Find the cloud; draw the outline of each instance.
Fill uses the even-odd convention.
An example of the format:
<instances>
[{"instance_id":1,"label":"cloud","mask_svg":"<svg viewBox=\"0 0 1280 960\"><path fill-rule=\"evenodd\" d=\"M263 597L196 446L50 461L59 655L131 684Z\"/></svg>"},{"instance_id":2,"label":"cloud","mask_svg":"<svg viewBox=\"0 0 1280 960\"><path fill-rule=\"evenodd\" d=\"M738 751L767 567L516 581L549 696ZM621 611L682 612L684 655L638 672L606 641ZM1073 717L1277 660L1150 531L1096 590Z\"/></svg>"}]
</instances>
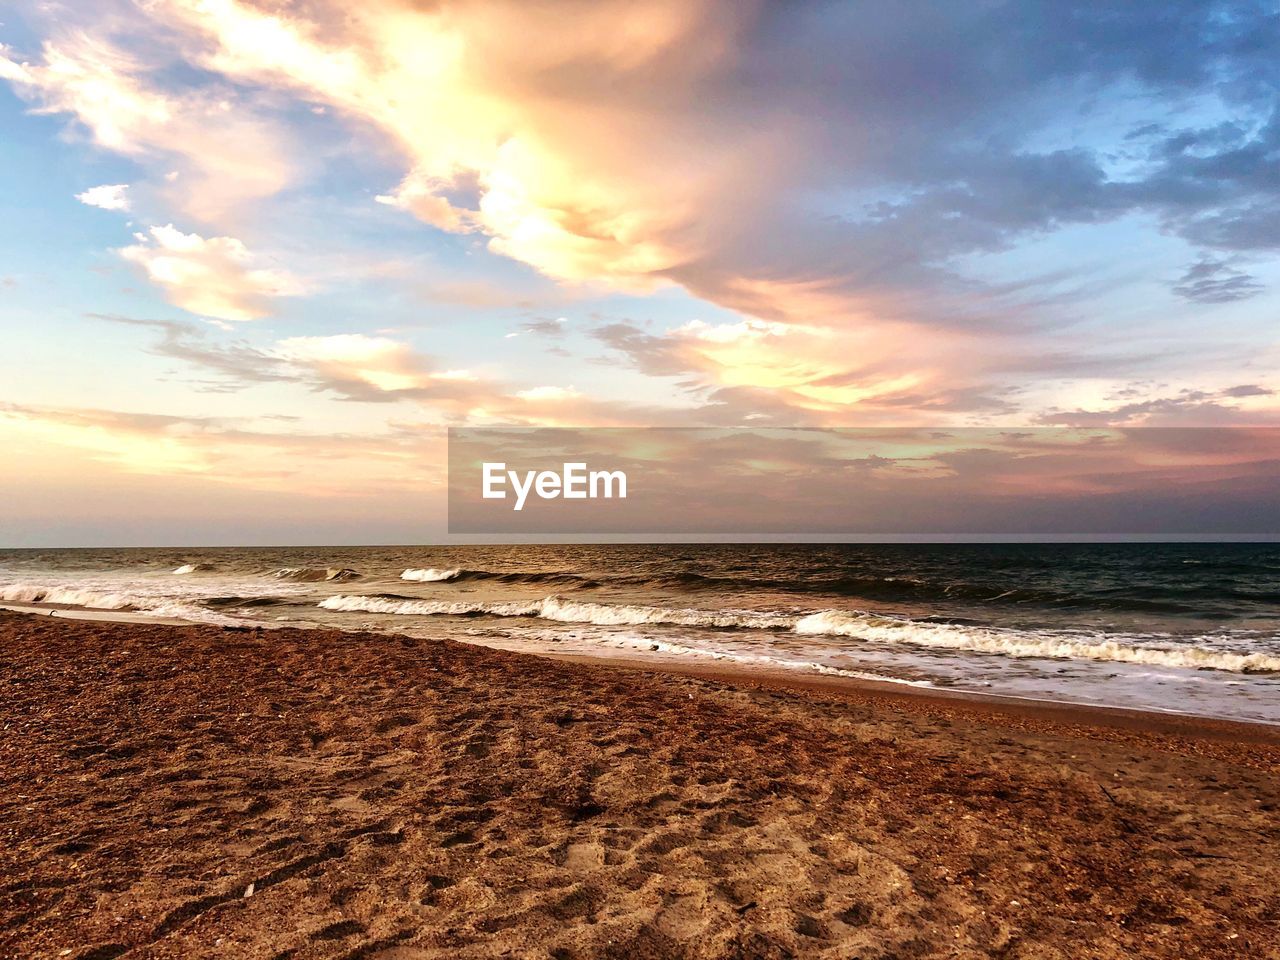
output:
<instances>
[{"instance_id":1,"label":"cloud","mask_svg":"<svg viewBox=\"0 0 1280 960\"><path fill-rule=\"evenodd\" d=\"M198 477L232 487L286 491L296 496L350 496L417 488L442 482L443 437L440 430L401 431L388 424L381 429L358 432L316 432L273 417L218 417L158 414L97 408L0 404L0 431L12 426L45 443L82 452L91 460L136 475Z\"/></svg>"},{"instance_id":2,"label":"cloud","mask_svg":"<svg viewBox=\"0 0 1280 960\"><path fill-rule=\"evenodd\" d=\"M506 335L508 339L518 336L522 333L544 337L559 338L564 336L569 321L565 316L555 318L538 318L521 324L519 330Z\"/></svg>"},{"instance_id":3,"label":"cloud","mask_svg":"<svg viewBox=\"0 0 1280 960\"><path fill-rule=\"evenodd\" d=\"M150 349L153 354L179 360L219 376L217 392L275 382L299 383L313 390L335 393L343 399L376 402L389 402L452 389L461 394L474 394L480 387L478 378L463 370L438 370L436 361L415 351L409 344L389 338L355 334L291 337L260 347L241 339L220 343L211 341L207 330L188 323L159 320L146 320L110 315L95 315L99 319L118 324L159 330L162 338Z\"/></svg>"},{"instance_id":4,"label":"cloud","mask_svg":"<svg viewBox=\"0 0 1280 960\"><path fill-rule=\"evenodd\" d=\"M220 342L212 338L209 330L190 323L93 314L99 320L160 332L160 338L149 350L156 355L179 360L197 370L210 372L218 379L194 381L197 390L221 393L247 389L266 383L292 383L346 402L374 404L413 404L429 416L434 427L444 423L466 423L631 425L666 422L688 415L688 409L650 407L639 404L593 400L571 386L545 385L528 387L445 364L439 358L417 351L411 344L388 337L354 333L286 338L256 347L243 339Z\"/></svg>"},{"instance_id":5,"label":"cloud","mask_svg":"<svg viewBox=\"0 0 1280 960\"><path fill-rule=\"evenodd\" d=\"M87 205L110 211L128 211L130 204L127 196L128 184L116 184L93 187L81 193L76 195L76 199Z\"/></svg>"},{"instance_id":6,"label":"cloud","mask_svg":"<svg viewBox=\"0 0 1280 960\"><path fill-rule=\"evenodd\" d=\"M1190 427L1262 425L1274 422L1278 412L1274 403L1267 399L1276 396L1273 389L1256 384L1240 384L1217 389L1183 389L1171 394L1154 394L1152 390L1135 387L1120 391L1116 398L1138 396L1142 398L1094 409L1056 410L1039 415L1037 422L1045 425L1075 427L1134 426L1151 427Z\"/></svg>"},{"instance_id":7,"label":"cloud","mask_svg":"<svg viewBox=\"0 0 1280 960\"><path fill-rule=\"evenodd\" d=\"M1221 396L1231 398L1244 398L1251 397L1270 396L1274 395L1275 391L1256 384L1243 384L1223 389L1220 393Z\"/></svg>"},{"instance_id":8,"label":"cloud","mask_svg":"<svg viewBox=\"0 0 1280 960\"><path fill-rule=\"evenodd\" d=\"M1226 303L1250 298L1259 294L1265 288L1252 275L1235 269L1226 261L1204 257L1191 265L1172 288L1174 293L1188 300L1203 304L1213 304Z\"/></svg>"},{"instance_id":9,"label":"cloud","mask_svg":"<svg viewBox=\"0 0 1280 960\"><path fill-rule=\"evenodd\" d=\"M906 334L890 325L837 329L784 324L747 318L740 321L716 324L695 320L659 333L650 333L630 322L614 322L595 329L594 336L640 372L654 377L679 377L678 384L701 399L702 410L712 422L847 423L854 418L892 423L913 415L937 418L944 413L1009 412L1010 403L994 398L995 389L965 382L961 364L980 374L986 363L988 374L1015 362L1011 356L978 356L975 345L956 335L939 334L916 345L910 357L903 357L899 346Z\"/></svg>"},{"instance_id":10,"label":"cloud","mask_svg":"<svg viewBox=\"0 0 1280 960\"><path fill-rule=\"evenodd\" d=\"M184 234L171 225L151 227L147 234L135 234L136 243L118 250L123 258L138 265L153 282L160 286L171 303L195 314L232 322L252 321L270 314L272 299L301 295L305 289L296 278L281 269L254 265L255 259L242 242L232 237L205 238L195 234Z\"/></svg>"},{"instance_id":11,"label":"cloud","mask_svg":"<svg viewBox=\"0 0 1280 960\"><path fill-rule=\"evenodd\" d=\"M682 354L679 344L669 338L648 333L633 323L624 321L605 324L593 331L593 335L606 346L623 354L628 362L647 375L656 377L675 376L696 371L696 363Z\"/></svg>"},{"instance_id":12,"label":"cloud","mask_svg":"<svg viewBox=\"0 0 1280 960\"><path fill-rule=\"evenodd\" d=\"M748 342L758 342L769 337L780 337L786 335L790 328L784 324L766 322L749 318L733 323L709 324L700 320L692 320L670 332L672 336L723 345Z\"/></svg>"},{"instance_id":13,"label":"cloud","mask_svg":"<svg viewBox=\"0 0 1280 960\"><path fill-rule=\"evenodd\" d=\"M280 133L230 88L213 84L178 89L160 79L156 66L107 41L81 32L65 32L44 43L38 62L18 61L9 49L0 45L0 78L8 80L22 97L35 103L38 113L71 115L99 147L148 163L159 172L179 173L165 189L167 197L192 218L210 222L248 202L274 194L295 178L297 168Z\"/></svg>"},{"instance_id":14,"label":"cloud","mask_svg":"<svg viewBox=\"0 0 1280 960\"><path fill-rule=\"evenodd\" d=\"M160 340L149 349L152 354L181 361L216 375L219 380L196 385L211 392L227 392L261 383L294 381L298 376L284 359L262 350L241 339L226 343L210 342L207 328L184 322L138 319L115 315L92 314L92 318L119 324L157 330L162 334Z\"/></svg>"},{"instance_id":15,"label":"cloud","mask_svg":"<svg viewBox=\"0 0 1280 960\"><path fill-rule=\"evenodd\" d=\"M573 387L564 387L552 385L546 385L515 392L515 397L521 400L537 403L548 401L557 402L575 400L583 395Z\"/></svg>"},{"instance_id":16,"label":"cloud","mask_svg":"<svg viewBox=\"0 0 1280 960\"><path fill-rule=\"evenodd\" d=\"M426 361L407 344L384 337L373 337L360 334L342 334L329 336L293 337L277 342L274 353L283 359L311 370L328 386L359 384L385 394L421 393L430 391L439 384L469 384L478 379L466 370L430 371ZM347 391L354 396L358 391Z\"/></svg>"},{"instance_id":17,"label":"cloud","mask_svg":"<svg viewBox=\"0 0 1280 960\"><path fill-rule=\"evenodd\" d=\"M652 285L659 270L673 265L683 256L666 233L687 226L692 213L670 189L699 175L674 163L666 168L668 187L637 175L646 161L632 152L640 116L614 117L590 103L575 103L549 74L578 62L595 64L606 74L635 81L661 66L673 44L693 53L714 48L722 36L738 18L731 16L718 26L707 10L666 0L631 10L622 2L575 7L572 30L559 12L515 3L457 4L446 12L412 4L374 3L354 12L331 3L302 11L270 11L245 3L196 4L179 0L151 5L169 22L183 24L205 41L199 65L237 80L290 89L381 129L403 153L410 168L396 189L379 197L446 231L487 233L493 248L563 280L604 280L638 289ZM562 149L566 135L582 149Z\"/></svg>"},{"instance_id":18,"label":"cloud","mask_svg":"<svg viewBox=\"0 0 1280 960\"><path fill-rule=\"evenodd\" d=\"M465 369L452 368L396 339L358 334L342 334L329 336L286 338L264 353L287 363L299 382L349 401L372 403L412 403L450 423L560 424L565 423L606 425L644 423L670 414L637 405L593 400L570 386L546 385L523 387L495 377L486 377Z\"/></svg>"},{"instance_id":19,"label":"cloud","mask_svg":"<svg viewBox=\"0 0 1280 960\"><path fill-rule=\"evenodd\" d=\"M601 288L641 293L675 285L742 317L659 332L631 321L599 330L614 360L674 384L705 416L863 422L869 417L1011 417L1036 394L1018 385L1080 375L1150 350L1152 320L1089 326L1109 285L1141 283L1143 264L1126 271L1090 231L1174 237L1141 247L1160 275L1183 266L1188 244L1203 259L1172 285L1177 295L1202 305L1259 294L1259 281L1234 264L1277 247L1280 54L1273 14L1250 0L1174 0L1162 5L1065 2L775 5L758 0L486 0L269 3L262 0L150 0L126 17L84 17L82 35L55 30L34 66L6 54L0 72L42 109L73 115L101 146L182 172L171 197L216 196L223 181L269 196L297 177L291 150L319 150L316 110L385 165L366 195L525 265L587 297ZM369 369L330 382L367 400L444 393L446 384L414 370ZM519 413L516 383L485 399L453 385L452 407ZM1226 328L1215 364L1236 364L1255 332ZM1068 262L1028 268L1020 245L1043 242ZM494 292L466 283L438 287L461 302L494 302ZM260 315L275 295L259 290L246 313ZM514 332L555 336L539 319Z\"/></svg>"},{"instance_id":20,"label":"cloud","mask_svg":"<svg viewBox=\"0 0 1280 960\"><path fill-rule=\"evenodd\" d=\"M379 197L446 231L483 233L492 248L558 278L642 289L672 281L738 310L791 321L845 321L878 304L903 316L938 303L918 300L923 286L945 301L956 292L952 257L1003 248L1018 235L1153 210L1175 229L1242 244L1246 221L1264 222L1259 204L1275 193L1264 175L1275 129L1251 121L1268 115L1277 44L1266 16L1246 2L1175 2L1172 9L1103 10L1086 3L966 5L935 3L844 12L816 2L779 10L767 4L662 0L538 3L456 1L444 6L380 0L353 12L332 2L271 9L242 1L160 0L148 9L191 32L199 65L241 82L292 91L380 129L404 156L408 171L398 188ZM1169 126L1173 101L1212 95L1241 120L1230 134ZM1131 140L1100 110L1098 93L1124 89L1146 98L1132 126L1149 132ZM1062 116L1074 111L1087 133L1081 145L1054 146Z\"/></svg>"}]
</instances>

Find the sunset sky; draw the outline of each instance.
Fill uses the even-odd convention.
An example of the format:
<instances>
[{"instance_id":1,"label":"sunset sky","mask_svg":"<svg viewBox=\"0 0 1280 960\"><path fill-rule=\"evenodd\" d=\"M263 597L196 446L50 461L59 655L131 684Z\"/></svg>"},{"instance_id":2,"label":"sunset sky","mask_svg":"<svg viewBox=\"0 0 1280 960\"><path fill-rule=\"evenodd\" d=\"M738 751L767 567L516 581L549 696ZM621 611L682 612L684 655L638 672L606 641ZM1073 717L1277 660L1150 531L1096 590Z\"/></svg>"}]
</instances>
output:
<instances>
[{"instance_id":1,"label":"sunset sky","mask_svg":"<svg viewBox=\"0 0 1280 960\"><path fill-rule=\"evenodd\" d=\"M0 544L410 542L443 532L446 426L1280 426L1280 14L1274 2L761 3L750 0L476 0L258 0L17 0L0 10L0 497Z\"/></svg>"}]
</instances>

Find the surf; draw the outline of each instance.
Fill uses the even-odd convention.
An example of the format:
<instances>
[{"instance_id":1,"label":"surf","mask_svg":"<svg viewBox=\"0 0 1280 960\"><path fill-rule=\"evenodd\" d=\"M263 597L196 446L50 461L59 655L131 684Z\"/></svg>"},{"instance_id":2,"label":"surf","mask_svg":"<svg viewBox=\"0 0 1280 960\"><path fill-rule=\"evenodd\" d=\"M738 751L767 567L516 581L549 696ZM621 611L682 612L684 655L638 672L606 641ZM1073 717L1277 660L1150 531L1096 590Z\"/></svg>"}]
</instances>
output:
<instances>
[{"instance_id":1,"label":"surf","mask_svg":"<svg viewBox=\"0 0 1280 960\"><path fill-rule=\"evenodd\" d=\"M761 611L707 610L624 604L614 605L549 596L537 600L501 602L422 600L338 594L318 602L323 610L406 616L483 616L538 618L550 621L608 626L681 626L714 629L787 631L795 635L839 637L883 645L901 645L934 650L989 654L1024 659L1087 660L1241 673L1280 673L1280 657L1259 652L1245 653L1186 644L1147 645L1132 638L1089 637L1076 633L1033 632L946 623L931 623L858 611L824 610L806 614L789 614Z\"/></svg>"}]
</instances>

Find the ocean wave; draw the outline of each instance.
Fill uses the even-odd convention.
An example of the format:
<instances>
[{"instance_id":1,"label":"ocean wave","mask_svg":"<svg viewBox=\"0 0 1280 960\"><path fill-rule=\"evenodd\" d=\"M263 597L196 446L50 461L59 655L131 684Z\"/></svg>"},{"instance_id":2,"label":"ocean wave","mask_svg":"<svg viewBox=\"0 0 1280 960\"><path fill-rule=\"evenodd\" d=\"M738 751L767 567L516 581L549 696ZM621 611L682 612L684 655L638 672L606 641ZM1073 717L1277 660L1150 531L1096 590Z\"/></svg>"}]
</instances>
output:
<instances>
[{"instance_id":1,"label":"ocean wave","mask_svg":"<svg viewBox=\"0 0 1280 960\"><path fill-rule=\"evenodd\" d=\"M1280 673L1280 657L1259 653L1242 653L1191 645L1145 645L1128 636L1123 640L1072 633L1028 632L882 616L856 611L825 610L806 615L730 610L706 610L633 605L610 605L552 596L525 602L438 601L337 594L317 604L326 610L410 616L482 616L539 618L559 622L614 626L666 625L724 629L788 630L800 635L836 636L875 643L905 645L929 649L997 654L1019 658L1089 660L1244 673Z\"/></svg>"},{"instance_id":2,"label":"ocean wave","mask_svg":"<svg viewBox=\"0 0 1280 960\"><path fill-rule=\"evenodd\" d=\"M571 600L556 596L530 601L488 602L406 600L354 595L334 595L317 604L326 610L416 616L444 615L463 616L487 615L494 616L535 617L560 622L615 626L657 624L723 628L787 629L796 619L783 615L737 611L711 611L635 605L611 605Z\"/></svg>"},{"instance_id":3,"label":"ocean wave","mask_svg":"<svg viewBox=\"0 0 1280 960\"><path fill-rule=\"evenodd\" d=\"M1118 640L1065 634L1035 633L913 621L854 612L827 610L801 618L793 627L797 634L840 636L880 643L995 654L1023 658L1090 660L1244 673L1280 672L1280 657L1259 653L1241 653L1189 645L1169 646L1146 646Z\"/></svg>"},{"instance_id":4,"label":"ocean wave","mask_svg":"<svg viewBox=\"0 0 1280 960\"><path fill-rule=\"evenodd\" d=\"M346 582L360 578L362 574L353 569L345 568L305 568L285 567L274 571L270 574L274 579L301 582Z\"/></svg>"},{"instance_id":5,"label":"ocean wave","mask_svg":"<svg viewBox=\"0 0 1280 960\"><path fill-rule=\"evenodd\" d=\"M751 592L762 591L796 594L837 596L873 601L908 603L965 602L982 605L1031 606L1072 609L1076 608L1157 613L1196 613L1200 608L1185 601L1195 598L1185 591L1148 597L1116 596L1087 591L1072 593L1046 588L1013 587L1000 583L988 583L898 575L818 575L768 577L710 575L686 571L648 576L626 575L606 579L610 582L698 590ZM1239 599L1266 601L1266 596L1241 595ZM1234 594L1225 598L1238 599Z\"/></svg>"},{"instance_id":6,"label":"ocean wave","mask_svg":"<svg viewBox=\"0 0 1280 960\"><path fill-rule=\"evenodd\" d=\"M406 581L427 582L442 582L452 580L460 576L464 571L458 568L442 569L432 568L412 569L403 570L399 578Z\"/></svg>"},{"instance_id":7,"label":"ocean wave","mask_svg":"<svg viewBox=\"0 0 1280 960\"><path fill-rule=\"evenodd\" d=\"M234 595L203 598L198 602L202 605L211 608L247 608L286 605L292 602L291 598L264 596L243 596Z\"/></svg>"},{"instance_id":8,"label":"ocean wave","mask_svg":"<svg viewBox=\"0 0 1280 960\"><path fill-rule=\"evenodd\" d=\"M42 603L84 607L108 610L125 610L138 609L138 604L146 601L142 598L126 592L101 592L75 587L17 583L0 588L0 601L23 603Z\"/></svg>"},{"instance_id":9,"label":"ocean wave","mask_svg":"<svg viewBox=\"0 0 1280 960\"><path fill-rule=\"evenodd\" d=\"M508 584L536 584L557 585L571 587L591 587L600 585L596 580L581 574L565 571L528 571L522 572L510 571L506 572L475 569L462 569L451 579L455 581L484 581Z\"/></svg>"},{"instance_id":10,"label":"ocean wave","mask_svg":"<svg viewBox=\"0 0 1280 960\"><path fill-rule=\"evenodd\" d=\"M0 602L31 604L45 604L89 610L125 612L200 622L231 622L217 614L173 597L149 595L122 590L106 590L64 585L50 585L26 583L15 583L0 587Z\"/></svg>"},{"instance_id":11,"label":"ocean wave","mask_svg":"<svg viewBox=\"0 0 1280 960\"><path fill-rule=\"evenodd\" d=\"M191 563L181 565L172 571L172 575L186 575L198 572L205 572L215 569L213 564L207 563Z\"/></svg>"},{"instance_id":12,"label":"ocean wave","mask_svg":"<svg viewBox=\"0 0 1280 960\"><path fill-rule=\"evenodd\" d=\"M416 569L412 568L404 571L400 576L401 580L423 582L457 582L482 581L509 584L537 584L590 587L599 585L598 581L583 575L566 571L497 571L480 569L452 568L443 569L431 568ZM612 582L644 582L636 578L608 578Z\"/></svg>"},{"instance_id":13,"label":"ocean wave","mask_svg":"<svg viewBox=\"0 0 1280 960\"><path fill-rule=\"evenodd\" d=\"M1004 583L974 582L957 579L932 579L915 576L808 572L791 576L716 575L690 571L646 573L587 574L565 570L513 571L459 568L442 569L404 570L401 579L428 582L453 582L482 581L509 584L538 584L586 589L602 586L656 587L666 589L746 593L763 591L804 595L825 595L892 603L966 602L981 605L1046 607L1051 608L1207 615L1198 600L1238 600L1269 603L1279 598L1272 594L1217 588L1174 587L1164 591L1154 588L1143 597L1121 595L1113 591L1082 588L1078 593L1049 588L1015 587Z\"/></svg>"}]
</instances>

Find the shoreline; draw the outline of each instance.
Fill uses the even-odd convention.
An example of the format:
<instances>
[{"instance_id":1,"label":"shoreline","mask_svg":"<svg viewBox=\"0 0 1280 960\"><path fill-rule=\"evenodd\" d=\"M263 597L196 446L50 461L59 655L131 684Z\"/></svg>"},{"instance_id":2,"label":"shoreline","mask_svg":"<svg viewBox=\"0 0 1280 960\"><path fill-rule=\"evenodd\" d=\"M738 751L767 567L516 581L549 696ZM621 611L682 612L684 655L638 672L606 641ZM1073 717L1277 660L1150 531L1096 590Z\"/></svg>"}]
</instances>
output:
<instances>
[{"instance_id":1,"label":"shoreline","mask_svg":"<svg viewBox=\"0 0 1280 960\"><path fill-rule=\"evenodd\" d=\"M1109 724L1022 707L810 681L680 674L642 666L549 659L454 641L338 631L123 623L0 612L0 813L8 841L0 850L0 958L106 960L119 957L474 960L503 954L583 960L617 957L741 960L758 957L1235 957L1280 957L1280 923L1269 906L1280 883L1280 739L1221 723L1181 724L1147 715Z\"/></svg>"},{"instance_id":2,"label":"shoreline","mask_svg":"<svg viewBox=\"0 0 1280 960\"><path fill-rule=\"evenodd\" d=\"M174 617L153 616L132 611L120 611L78 607L66 604L22 603L5 601L0 603L0 611L76 620L139 624L159 624L172 626L201 625L197 622Z\"/></svg>"},{"instance_id":3,"label":"shoreline","mask_svg":"<svg viewBox=\"0 0 1280 960\"><path fill-rule=\"evenodd\" d=\"M725 662L708 654L705 662L689 662L668 658L645 659L623 655L587 656L547 651L520 651L523 655L579 663L777 687L798 690L875 694L888 698L913 696L926 702L967 703L1029 716L1107 726L1136 726L1172 733L1195 729L1204 736L1218 729L1225 738L1259 738L1259 742L1280 742L1280 722L1224 717L1197 713L1022 696L961 689L911 681L880 680L747 665L725 667ZM0 602L0 611L51 616L85 621L182 626L210 626L226 630L227 626L126 611L99 610L60 604ZM247 620L228 629L301 629L285 623ZM496 649L502 648L463 639L458 641ZM360 633L365 631L323 628L345 633ZM389 631L386 636L403 636Z\"/></svg>"},{"instance_id":4,"label":"shoreline","mask_svg":"<svg viewBox=\"0 0 1280 960\"><path fill-rule=\"evenodd\" d=\"M1071 701L1044 699L839 676L801 675L796 671L743 668L736 670L714 665L665 661L655 662L619 657L590 657L549 653L531 655L601 667L701 678L731 685L741 685L872 702L914 702L928 709L962 712L989 719L999 716L1029 719L1065 725L1111 727L1163 734L1199 736L1208 739L1280 745L1280 723Z\"/></svg>"}]
</instances>

